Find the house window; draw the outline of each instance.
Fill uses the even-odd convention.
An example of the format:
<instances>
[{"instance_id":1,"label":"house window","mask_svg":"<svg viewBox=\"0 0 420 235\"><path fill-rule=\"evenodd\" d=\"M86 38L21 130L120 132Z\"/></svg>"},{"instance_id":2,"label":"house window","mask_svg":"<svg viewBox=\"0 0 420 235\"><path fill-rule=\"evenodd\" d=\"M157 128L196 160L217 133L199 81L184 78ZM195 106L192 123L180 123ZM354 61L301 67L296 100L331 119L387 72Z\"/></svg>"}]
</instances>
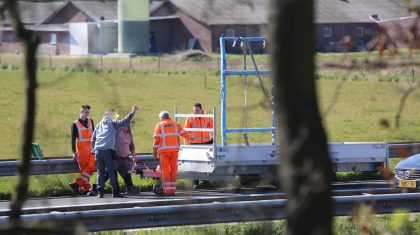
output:
<instances>
[{"instance_id":1,"label":"house window","mask_svg":"<svg viewBox=\"0 0 420 235\"><path fill-rule=\"evenodd\" d=\"M50 44L55 45L57 44L57 34L55 33L50 33Z\"/></svg>"},{"instance_id":2,"label":"house window","mask_svg":"<svg viewBox=\"0 0 420 235\"><path fill-rule=\"evenodd\" d=\"M364 35L364 28L362 27L357 27L355 28L356 34L356 36L359 37L363 37Z\"/></svg>"},{"instance_id":3,"label":"house window","mask_svg":"<svg viewBox=\"0 0 420 235\"><path fill-rule=\"evenodd\" d=\"M323 36L326 37L332 37L332 28L330 27L324 27L323 30Z\"/></svg>"},{"instance_id":4,"label":"house window","mask_svg":"<svg viewBox=\"0 0 420 235\"><path fill-rule=\"evenodd\" d=\"M235 37L235 30L233 29L226 29L226 36L229 37Z\"/></svg>"}]
</instances>

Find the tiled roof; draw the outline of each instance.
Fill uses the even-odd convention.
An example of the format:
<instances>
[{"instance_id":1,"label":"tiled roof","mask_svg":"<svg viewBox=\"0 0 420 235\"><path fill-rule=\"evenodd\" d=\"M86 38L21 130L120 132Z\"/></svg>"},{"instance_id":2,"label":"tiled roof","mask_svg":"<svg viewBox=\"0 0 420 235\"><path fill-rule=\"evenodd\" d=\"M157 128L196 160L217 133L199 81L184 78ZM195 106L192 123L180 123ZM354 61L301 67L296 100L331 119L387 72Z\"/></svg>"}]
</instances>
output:
<instances>
[{"instance_id":1,"label":"tiled roof","mask_svg":"<svg viewBox=\"0 0 420 235\"><path fill-rule=\"evenodd\" d=\"M264 24L268 22L269 6L270 0L177 0L167 0L179 9L197 20L209 25L220 24ZM335 23L368 22L373 22L371 15L377 15L380 20L388 20L409 16L408 10L405 8L403 0L315 0L315 23ZM420 0L412 0L412 2L420 4Z\"/></svg>"}]
</instances>

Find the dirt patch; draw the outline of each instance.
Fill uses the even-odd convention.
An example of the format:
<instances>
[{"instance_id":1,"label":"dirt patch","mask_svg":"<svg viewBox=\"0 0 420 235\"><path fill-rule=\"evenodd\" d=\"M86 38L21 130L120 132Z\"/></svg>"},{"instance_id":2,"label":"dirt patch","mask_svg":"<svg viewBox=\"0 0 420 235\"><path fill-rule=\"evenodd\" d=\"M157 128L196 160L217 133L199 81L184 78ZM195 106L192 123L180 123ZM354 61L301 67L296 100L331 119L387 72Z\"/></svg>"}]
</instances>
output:
<instances>
[{"instance_id":1,"label":"dirt patch","mask_svg":"<svg viewBox=\"0 0 420 235\"><path fill-rule=\"evenodd\" d=\"M168 59L174 59L177 61L209 61L211 60L210 56L206 55L204 52L196 50L192 51L187 51L179 52L173 55L168 57Z\"/></svg>"}]
</instances>

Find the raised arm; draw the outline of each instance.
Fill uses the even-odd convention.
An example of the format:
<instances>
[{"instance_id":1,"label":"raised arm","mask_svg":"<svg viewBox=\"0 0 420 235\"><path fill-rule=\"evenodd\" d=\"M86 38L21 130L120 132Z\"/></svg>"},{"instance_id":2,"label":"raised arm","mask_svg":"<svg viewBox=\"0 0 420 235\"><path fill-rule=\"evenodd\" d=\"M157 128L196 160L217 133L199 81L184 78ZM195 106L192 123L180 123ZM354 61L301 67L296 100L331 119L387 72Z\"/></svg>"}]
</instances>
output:
<instances>
[{"instance_id":1,"label":"raised arm","mask_svg":"<svg viewBox=\"0 0 420 235\"><path fill-rule=\"evenodd\" d=\"M135 104L132 108L131 112L121 120L113 120L112 122L113 126L117 129L124 126L128 127L130 126L130 122L131 120L134 116L138 108Z\"/></svg>"}]
</instances>

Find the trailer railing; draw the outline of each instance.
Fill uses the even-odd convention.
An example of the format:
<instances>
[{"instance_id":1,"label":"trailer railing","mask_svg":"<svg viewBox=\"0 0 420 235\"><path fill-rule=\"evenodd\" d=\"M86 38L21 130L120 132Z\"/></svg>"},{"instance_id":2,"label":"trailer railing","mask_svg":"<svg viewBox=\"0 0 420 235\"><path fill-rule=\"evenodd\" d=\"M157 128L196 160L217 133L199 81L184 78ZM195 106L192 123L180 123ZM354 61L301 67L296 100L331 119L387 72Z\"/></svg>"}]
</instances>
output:
<instances>
[{"instance_id":1,"label":"trailer railing","mask_svg":"<svg viewBox=\"0 0 420 235\"><path fill-rule=\"evenodd\" d=\"M214 106L212 109L213 114L185 114L177 113L177 109L175 106L174 111L174 118L177 123L179 118L193 118L198 117L198 118L202 117L207 118L211 118L213 121L213 128L184 128L184 130L191 132L212 132L213 136L213 151L216 151L217 144L216 119L216 109ZM186 144L185 140L184 139L184 144Z\"/></svg>"}]
</instances>

